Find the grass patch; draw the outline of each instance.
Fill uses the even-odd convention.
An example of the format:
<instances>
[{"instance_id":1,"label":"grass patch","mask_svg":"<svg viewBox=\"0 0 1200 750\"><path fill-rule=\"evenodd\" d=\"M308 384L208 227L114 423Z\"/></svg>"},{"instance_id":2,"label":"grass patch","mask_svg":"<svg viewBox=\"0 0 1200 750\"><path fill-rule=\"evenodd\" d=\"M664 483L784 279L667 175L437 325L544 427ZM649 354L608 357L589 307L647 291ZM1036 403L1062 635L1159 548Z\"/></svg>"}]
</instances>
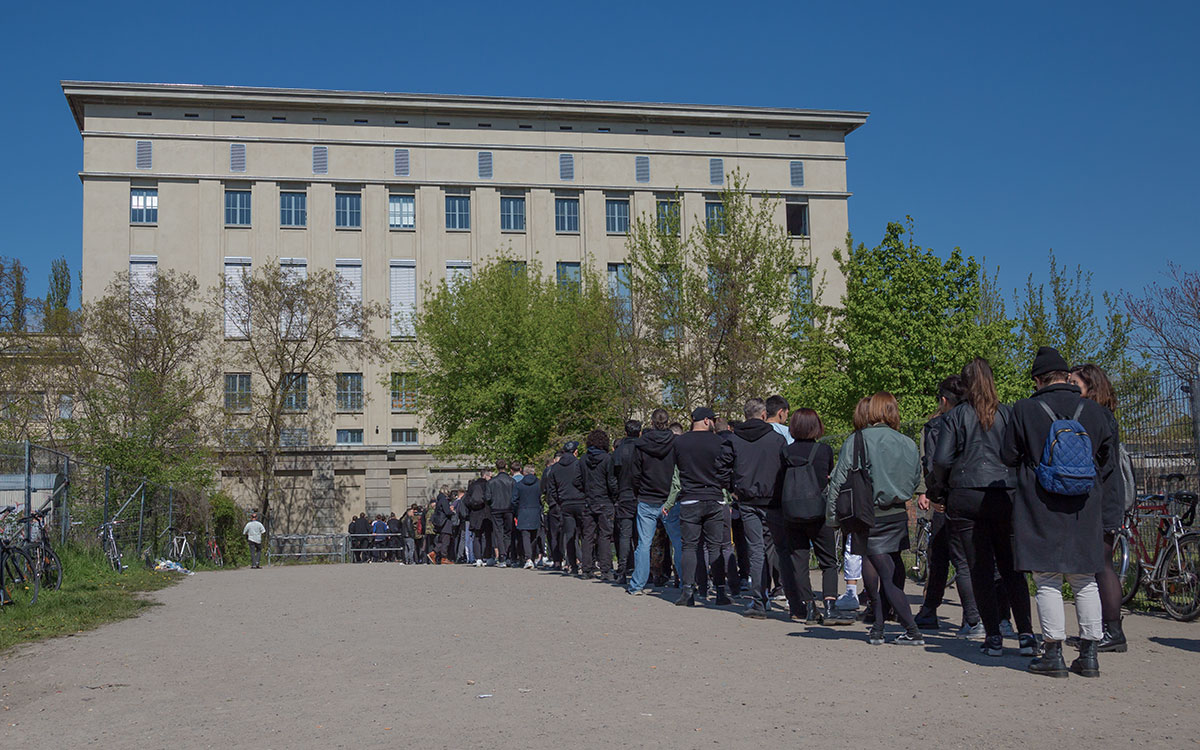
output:
<instances>
[{"instance_id":1,"label":"grass patch","mask_svg":"<svg viewBox=\"0 0 1200 750\"><path fill-rule=\"evenodd\" d=\"M98 550L73 548L58 549L64 571L62 588L58 591L42 590L36 603L30 607L11 606L0 609L0 652L19 644L94 629L106 623L131 617L154 604L140 594L161 589L178 581L182 576L178 574L151 571L136 563L121 573L113 571L107 560Z\"/></svg>"}]
</instances>

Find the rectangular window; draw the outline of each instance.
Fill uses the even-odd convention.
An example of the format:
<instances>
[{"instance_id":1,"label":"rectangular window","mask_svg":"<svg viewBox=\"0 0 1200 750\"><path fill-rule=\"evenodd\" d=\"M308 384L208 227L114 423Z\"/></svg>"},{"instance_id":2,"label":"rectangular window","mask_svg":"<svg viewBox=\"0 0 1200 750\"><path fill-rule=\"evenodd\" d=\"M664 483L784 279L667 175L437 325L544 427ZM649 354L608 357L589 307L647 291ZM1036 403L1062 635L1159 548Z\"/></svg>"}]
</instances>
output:
<instances>
[{"instance_id":1,"label":"rectangular window","mask_svg":"<svg viewBox=\"0 0 1200 750\"><path fill-rule=\"evenodd\" d=\"M58 417L62 420L68 420L72 418L73 412L73 396L69 394L61 394L59 398L58 407Z\"/></svg>"},{"instance_id":2,"label":"rectangular window","mask_svg":"<svg viewBox=\"0 0 1200 750\"><path fill-rule=\"evenodd\" d=\"M650 163L649 156L635 156L635 180L639 183L650 183Z\"/></svg>"},{"instance_id":3,"label":"rectangular window","mask_svg":"<svg viewBox=\"0 0 1200 750\"><path fill-rule=\"evenodd\" d=\"M525 231L525 197L513 197L501 196L500 201L500 222L502 231Z\"/></svg>"},{"instance_id":4,"label":"rectangular window","mask_svg":"<svg viewBox=\"0 0 1200 750\"><path fill-rule=\"evenodd\" d=\"M414 260L393 260L390 264L390 292L391 314L390 334L394 338L412 338L415 334L414 320L416 297L416 265Z\"/></svg>"},{"instance_id":5,"label":"rectangular window","mask_svg":"<svg viewBox=\"0 0 1200 750\"><path fill-rule=\"evenodd\" d=\"M335 268L339 283L338 295L339 299L339 324L338 337L346 339L361 339L361 328L359 315L362 305L363 282L362 261L358 259L336 259Z\"/></svg>"},{"instance_id":6,"label":"rectangular window","mask_svg":"<svg viewBox=\"0 0 1200 750\"><path fill-rule=\"evenodd\" d=\"M251 377L249 373L225 373L225 382L224 402L226 411L233 412L248 412L251 405Z\"/></svg>"},{"instance_id":7,"label":"rectangular window","mask_svg":"<svg viewBox=\"0 0 1200 750\"><path fill-rule=\"evenodd\" d=\"M149 328L156 304L156 296L155 285L157 270L157 256L131 256L129 262L130 306L131 319L140 328Z\"/></svg>"},{"instance_id":8,"label":"rectangular window","mask_svg":"<svg viewBox=\"0 0 1200 750\"><path fill-rule=\"evenodd\" d=\"M246 144L230 144L230 172L246 172Z\"/></svg>"},{"instance_id":9,"label":"rectangular window","mask_svg":"<svg viewBox=\"0 0 1200 750\"><path fill-rule=\"evenodd\" d=\"M224 333L226 339L246 339L250 333L250 314L245 283L251 269L251 260L247 258L234 258L226 257L224 263Z\"/></svg>"},{"instance_id":10,"label":"rectangular window","mask_svg":"<svg viewBox=\"0 0 1200 750\"><path fill-rule=\"evenodd\" d=\"M455 290L461 285L469 281L471 277L471 265L469 261L463 261L453 260L446 263L446 279L447 285L451 291Z\"/></svg>"},{"instance_id":11,"label":"rectangular window","mask_svg":"<svg viewBox=\"0 0 1200 750\"><path fill-rule=\"evenodd\" d=\"M363 373L336 373L336 396L337 410L345 412L361 412L363 408Z\"/></svg>"},{"instance_id":12,"label":"rectangular window","mask_svg":"<svg viewBox=\"0 0 1200 750\"><path fill-rule=\"evenodd\" d=\"M672 199L659 199L656 203L657 229L660 234L671 234L678 235L680 231L680 218L679 201Z\"/></svg>"},{"instance_id":13,"label":"rectangular window","mask_svg":"<svg viewBox=\"0 0 1200 750\"><path fill-rule=\"evenodd\" d=\"M724 176L723 159L719 158L710 158L709 162L710 176L710 184L715 185L719 185L723 184Z\"/></svg>"},{"instance_id":14,"label":"rectangular window","mask_svg":"<svg viewBox=\"0 0 1200 750\"><path fill-rule=\"evenodd\" d=\"M393 412L402 413L412 413L416 411L417 405L417 376L412 373L404 373L392 372L391 377L391 408Z\"/></svg>"},{"instance_id":15,"label":"rectangular window","mask_svg":"<svg viewBox=\"0 0 1200 750\"><path fill-rule=\"evenodd\" d=\"M579 293L581 286L581 264L578 262L558 262L556 266L556 277L558 288L563 291L574 293Z\"/></svg>"},{"instance_id":16,"label":"rectangular window","mask_svg":"<svg viewBox=\"0 0 1200 750\"><path fill-rule=\"evenodd\" d=\"M328 174L328 147L324 146L312 146L312 168L313 174Z\"/></svg>"},{"instance_id":17,"label":"rectangular window","mask_svg":"<svg viewBox=\"0 0 1200 750\"><path fill-rule=\"evenodd\" d=\"M131 206L130 223L135 224L156 224L158 212L158 192L156 188L133 188L131 192Z\"/></svg>"},{"instance_id":18,"label":"rectangular window","mask_svg":"<svg viewBox=\"0 0 1200 750\"><path fill-rule=\"evenodd\" d=\"M559 163L560 179L564 181L574 181L574 160L572 154L560 154L559 159Z\"/></svg>"},{"instance_id":19,"label":"rectangular window","mask_svg":"<svg viewBox=\"0 0 1200 750\"><path fill-rule=\"evenodd\" d=\"M470 230L470 196L460 195L446 195L445 200L445 225L447 230Z\"/></svg>"},{"instance_id":20,"label":"rectangular window","mask_svg":"<svg viewBox=\"0 0 1200 750\"><path fill-rule=\"evenodd\" d=\"M609 291L616 303L621 321L627 325L631 322L632 306L629 270L629 263L608 263L607 270Z\"/></svg>"},{"instance_id":21,"label":"rectangular window","mask_svg":"<svg viewBox=\"0 0 1200 750\"><path fill-rule=\"evenodd\" d=\"M152 169L152 142L138 140L135 146L135 165L138 170L147 170Z\"/></svg>"},{"instance_id":22,"label":"rectangular window","mask_svg":"<svg viewBox=\"0 0 1200 750\"><path fill-rule=\"evenodd\" d=\"M282 295L280 314L280 329L286 339L293 340L302 340L306 337L308 317L306 306L306 296L298 289ZM302 258L280 258L281 280L286 286L299 287L307 281L307 260Z\"/></svg>"},{"instance_id":23,"label":"rectangular window","mask_svg":"<svg viewBox=\"0 0 1200 750\"><path fill-rule=\"evenodd\" d=\"M225 226L251 226L251 194L249 190L225 190Z\"/></svg>"},{"instance_id":24,"label":"rectangular window","mask_svg":"<svg viewBox=\"0 0 1200 750\"><path fill-rule=\"evenodd\" d=\"M490 180L493 178L493 154L489 151L480 151L478 154L478 175L479 179Z\"/></svg>"},{"instance_id":25,"label":"rectangular window","mask_svg":"<svg viewBox=\"0 0 1200 750\"><path fill-rule=\"evenodd\" d=\"M363 444L363 429L337 429L336 434L336 443L339 445L359 445Z\"/></svg>"},{"instance_id":26,"label":"rectangular window","mask_svg":"<svg viewBox=\"0 0 1200 750\"><path fill-rule=\"evenodd\" d=\"M406 445L414 445L419 444L418 429L391 429L391 441L393 444Z\"/></svg>"},{"instance_id":27,"label":"rectangular window","mask_svg":"<svg viewBox=\"0 0 1200 750\"><path fill-rule=\"evenodd\" d=\"M307 219L306 204L306 192L280 192L280 224L284 227L305 227Z\"/></svg>"},{"instance_id":28,"label":"rectangular window","mask_svg":"<svg viewBox=\"0 0 1200 750\"><path fill-rule=\"evenodd\" d=\"M810 308L813 301L812 276L813 269L808 266L800 266L790 275L791 299L791 307L790 312L791 322L796 326L811 325L813 321Z\"/></svg>"},{"instance_id":29,"label":"rectangular window","mask_svg":"<svg viewBox=\"0 0 1200 750\"><path fill-rule=\"evenodd\" d=\"M606 203L606 232L610 234L627 234L629 229L629 215L630 207L628 199L608 199Z\"/></svg>"},{"instance_id":30,"label":"rectangular window","mask_svg":"<svg viewBox=\"0 0 1200 750\"><path fill-rule=\"evenodd\" d=\"M555 198L555 229L557 233L579 233L579 198Z\"/></svg>"},{"instance_id":31,"label":"rectangular window","mask_svg":"<svg viewBox=\"0 0 1200 750\"><path fill-rule=\"evenodd\" d=\"M308 432L307 428L282 428L280 431L280 446L286 448L295 448L307 446L308 442Z\"/></svg>"},{"instance_id":32,"label":"rectangular window","mask_svg":"<svg viewBox=\"0 0 1200 750\"><path fill-rule=\"evenodd\" d=\"M284 411L293 412L300 412L307 411L307 373L289 373L284 375L281 383L282 391L282 403Z\"/></svg>"},{"instance_id":33,"label":"rectangular window","mask_svg":"<svg viewBox=\"0 0 1200 750\"><path fill-rule=\"evenodd\" d=\"M800 202L788 202L786 205L786 211L787 231L789 236L798 237L809 237L808 204Z\"/></svg>"},{"instance_id":34,"label":"rectangular window","mask_svg":"<svg viewBox=\"0 0 1200 750\"><path fill-rule=\"evenodd\" d=\"M339 228L361 228L361 193L335 193L335 226Z\"/></svg>"},{"instance_id":35,"label":"rectangular window","mask_svg":"<svg viewBox=\"0 0 1200 750\"><path fill-rule=\"evenodd\" d=\"M389 229L415 229L415 195L394 194L389 196Z\"/></svg>"},{"instance_id":36,"label":"rectangular window","mask_svg":"<svg viewBox=\"0 0 1200 750\"><path fill-rule=\"evenodd\" d=\"M394 176L406 177L410 175L410 153L409 149L394 149Z\"/></svg>"},{"instance_id":37,"label":"rectangular window","mask_svg":"<svg viewBox=\"0 0 1200 750\"><path fill-rule=\"evenodd\" d=\"M723 218L723 203L716 201L711 201L705 203L705 209L706 227L707 231L719 234L724 234L725 230Z\"/></svg>"},{"instance_id":38,"label":"rectangular window","mask_svg":"<svg viewBox=\"0 0 1200 750\"><path fill-rule=\"evenodd\" d=\"M525 274L527 271L527 265L526 261L519 261L511 260L507 262L510 273L515 278Z\"/></svg>"},{"instance_id":39,"label":"rectangular window","mask_svg":"<svg viewBox=\"0 0 1200 750\"><path fill-rule=\"evenodd\" d=\"M802 161L791 161L789 164L789 169L790 183L792 187L804 187L804 166Z\"/></svg>"}]
</instances>

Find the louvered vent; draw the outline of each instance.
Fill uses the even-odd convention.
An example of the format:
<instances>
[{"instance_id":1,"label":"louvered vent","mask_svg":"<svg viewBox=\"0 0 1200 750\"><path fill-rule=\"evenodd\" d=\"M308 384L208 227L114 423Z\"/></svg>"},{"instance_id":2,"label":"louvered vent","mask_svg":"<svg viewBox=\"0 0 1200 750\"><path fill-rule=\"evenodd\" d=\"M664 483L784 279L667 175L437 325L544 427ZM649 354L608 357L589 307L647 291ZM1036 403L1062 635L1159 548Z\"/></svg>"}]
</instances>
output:
<instances>
[{"instance_id":1,"label":"louvered vent","mask_svg":"<svg viewBox=\"0 0 1200 750\"><path fill-rule=\"evenodd\" d=\"M482 151L478 153L478 175L479 179L484 179L489 180L493 178L493 154L489 151Z\"/></svg>"},{"instance_id":2,"label":"louvered vent","mask_svg":"<svg viewBox=\"0 0 1200 750\"><path fill-rule=\"evenodd\" d=\"M313 174L328 174L328 148L325 146L314 146L312 150L312 166Z\"/></svg>"},{"instance_id":3,"label":"louvered vent","mask_svg":"<svg viewBox=\"0 0 1200 750\"><path fill-rule=\"evenodd\" d=\"M570 181L574 180L574 162L572 154L560 154L559 161L560 179L566 181Z\"/></svg>"},{"instance_id":4,"label":"louvered vent","mask_svg":"<svg viewBox=\"0 0 1200 750\"><path fill-rule=\"evenodd\" d=\"M152 141L136 141L136 169L152 169Z\"/></svg>"},{"instance_id":5,"label":"louvered vent","mask_svg":"<svg viewBox=\"0 0 1200 750\"><path fill-rule=\"evenodd\" d=\"M710 184L715 185L719 185L723 184L724 171L723 164L723 159L719 158L710 158Z\"/></svg>"},{"instance_id":6,"label":"louvered vent","mask_svg":"<svg viewBox=\"0 0 1200 750\"><path fill-rule=\"evenodd\" d=\"M802 161L790 161L790 182L792 187L804 187L804 169Z\"/></svg>"},{"instance_id":7,"label":"louvered vent","mask_svg":"<svg viewBox=\"0 0 1200 750\"><path fill-rule=\"evenodd\" d=\"M246 148L245 144L230 144L230 172L246 172Z\"/></svg>"},{"instance_id":8,"label":"louvered vent","mask_svg":"<svg viewBox=\"0 0 1200 750\"><path fill-rule=\"evenodd\" d=\"M650 180L650 161L648 156L635 156L635 178L638 183L648 183Z\"/></svg>"},{"instance_id":9,"label":"louvered vent","mask_svg":"<svg viewBox=\"0 0 1200 750\"><path fill-rule=\"evenodd\" d=\"M394 176L408 177L410 174L410 154L409 149L394 149Z\"/></svg>"}]
</instances>

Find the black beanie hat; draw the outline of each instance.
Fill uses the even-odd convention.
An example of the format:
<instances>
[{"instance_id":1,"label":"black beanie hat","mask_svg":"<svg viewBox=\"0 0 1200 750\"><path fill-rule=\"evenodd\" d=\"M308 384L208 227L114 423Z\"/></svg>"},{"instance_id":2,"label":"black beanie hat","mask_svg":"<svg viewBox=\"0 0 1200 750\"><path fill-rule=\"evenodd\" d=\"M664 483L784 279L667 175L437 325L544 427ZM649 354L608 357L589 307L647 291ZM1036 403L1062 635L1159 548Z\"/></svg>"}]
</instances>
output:
<instances>
[{"instance_id":1,"label":"black beanie hat","mask_svg":"<svg viewBox=\"0 0 1200 750\"><path fill-rule=\"evenodd\" d=\"M1032 365L1031 372L1031 377L1038 377L1050 372L1060 371L1065 372L1069 371L1069 366L1058 350L1052 347L1044 346L1039 348Z\"/></svg>"}]
</instances>

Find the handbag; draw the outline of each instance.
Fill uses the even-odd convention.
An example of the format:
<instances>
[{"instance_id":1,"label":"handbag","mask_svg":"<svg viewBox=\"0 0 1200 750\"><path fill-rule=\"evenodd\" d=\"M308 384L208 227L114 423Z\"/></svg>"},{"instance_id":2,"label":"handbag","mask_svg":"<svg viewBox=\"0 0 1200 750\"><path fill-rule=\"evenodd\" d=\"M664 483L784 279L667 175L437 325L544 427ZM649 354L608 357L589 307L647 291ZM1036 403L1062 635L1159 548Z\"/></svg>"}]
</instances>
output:
<instances>
[{"instance_id":1,"label":"handbag","mask_svg":"<svg viewBox=\"0 0 1200 750\"><path fill-rule=\"evenodd\" d=\"M870 464L861 430L854 432L853 461L845 481L839 490L835 503L835 517L840 527L851 532L859 532L873 528L875 524L874 489L870 474Z\"/></svg>"}]
</instances>

